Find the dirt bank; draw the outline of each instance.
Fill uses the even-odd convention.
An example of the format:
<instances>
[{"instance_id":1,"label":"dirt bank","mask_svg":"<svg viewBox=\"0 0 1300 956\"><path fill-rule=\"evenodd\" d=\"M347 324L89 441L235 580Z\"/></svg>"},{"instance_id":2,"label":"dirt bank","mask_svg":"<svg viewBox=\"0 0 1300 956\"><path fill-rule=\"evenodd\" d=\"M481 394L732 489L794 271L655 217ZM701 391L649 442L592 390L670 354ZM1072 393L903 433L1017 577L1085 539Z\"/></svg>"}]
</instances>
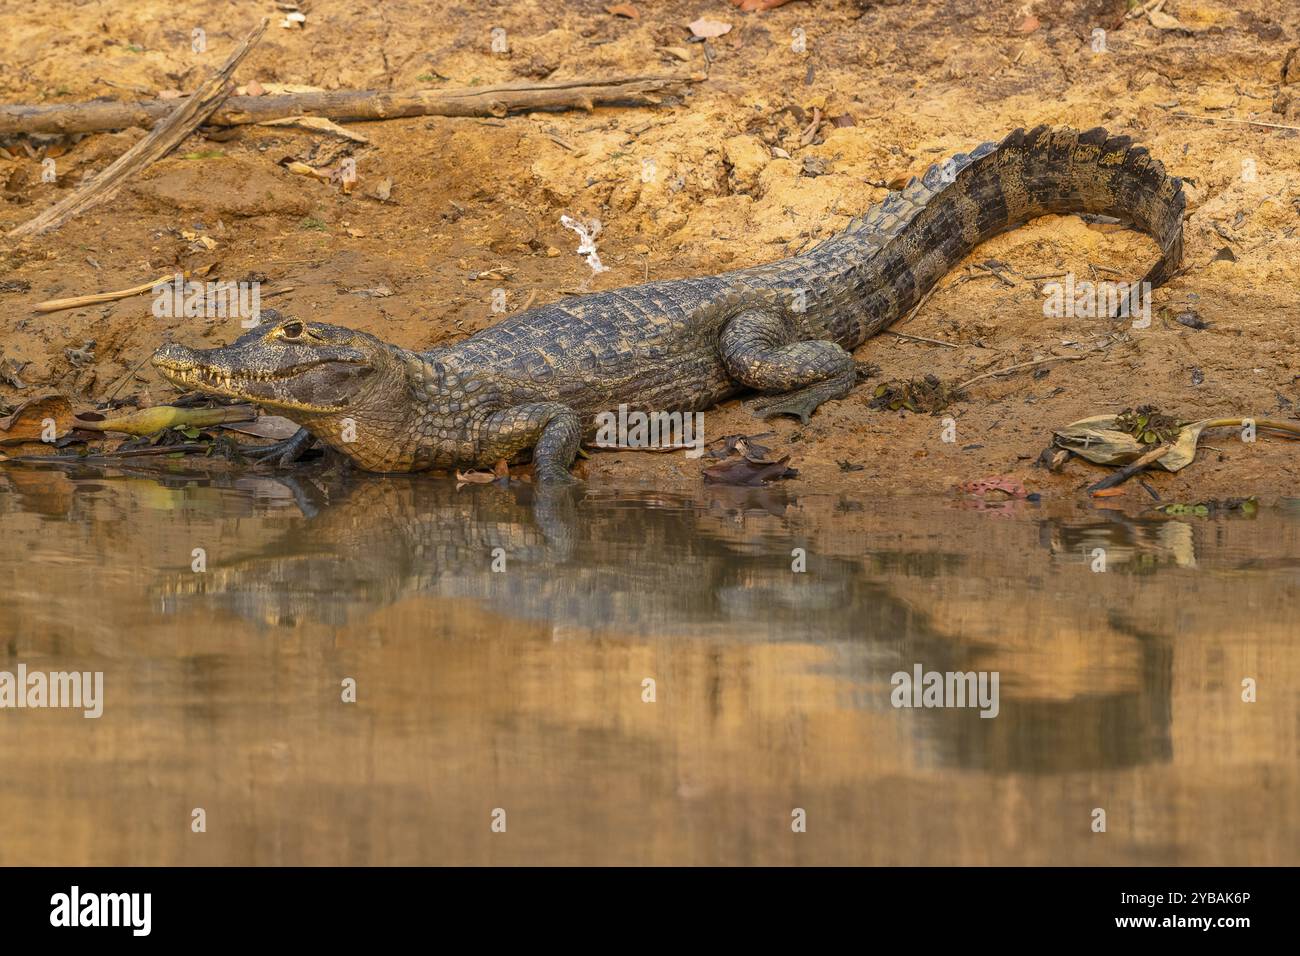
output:
<instances>
[{"instance_id":1,"label":"dirt bank","mask_svg":"<svg viewBox=\"0 0 1300 956\"><path fill-rule=\"evenodd\" d=\"M856 356L881 366L880 381L932 373L949 382L1053 354L1088 356L981 381L952 409L957 441L943 442L941 418L868 408L875 382L822 409L807 427L789 419L762 426L739 401L706 416L709 435L772 430L809 488L887 493L945 490L957 481L1003 472L1051 495L1076 495L1099 474L1077 463L1057 477L1030 467L1057 424L1150 402L1186 419L1239 414L1296 418L1300 196L1300 139L1296 132L1226 120L1300 125L1300 86L1284 83L1284 59L1298 43L1296 22L1268 0L1165 3L1184 30L1124 18L1125 2L794 3L762 14L743 14L719 0L635 4L638 20L607 14L602 2L365 5L315 0L302 29L272 28L239 71L238 81L340 88L462 87L508 81L680 70L708 75L676 106L478 119L426 118L354 125L371 143L348 146L360 178L354 191L287 171L285 157L334 166L346 153L331 136L253 126L220 143L196 136L133 183L116 200L40 239L0 243L1 370L17 374L0 387L5 403L61 391L88 405L112 395L159 403L175 393L142 363L162 341L217 345L240 333L233 320L155 319L149 296L43 317L30 310L40 300L137 285L173 269L209 266L220 279L260 278L282 312L361 328L408 347L455 341L493 323L493 289L504 288L508 311L578 293L779 259L839 229L899 179L1020 125L1100 126L1131 135L1188 182L1187 272L1154 295L1152 327L1138 331L1102 318L1044 318L1041 275L1072 272L1081 278L1137 278L1155 258L1155 245L1131 230L1051 216L983 245L900 330L953 348L882 334ZM185 23L150 1L124 0L109 7L8 9L0 15L0 101L69 102L191 88L272 5L233 16L230 5L202 0L187 6ZM143 133L130 130L67 141L6 142L0 165L0 231L26 221L114 159ZM1300 450L1280 441L1245 442L1217 435L1190 469L1151 481L1169 499L1294 493ZM592 481L699 482L699 463L665 455L600 453L585 466ZM604 224L596 243L608 271L593 276L561 214ZM708 43L688 42L687 24L704 15L733 27ZM192 51L191 28L204 28L209 52ZM492 53L492 28L504 28L508 53ZM806 145L802 134L817 116L831 120ZM44 158L55 159L56 182L41 181ZM392 180L391 202L371 198L383 181ZM1197 329L1175 320L1192 311L1209 327ZM1000 262L1001 279L977 266Z\"/></svg>"}]
</instances>

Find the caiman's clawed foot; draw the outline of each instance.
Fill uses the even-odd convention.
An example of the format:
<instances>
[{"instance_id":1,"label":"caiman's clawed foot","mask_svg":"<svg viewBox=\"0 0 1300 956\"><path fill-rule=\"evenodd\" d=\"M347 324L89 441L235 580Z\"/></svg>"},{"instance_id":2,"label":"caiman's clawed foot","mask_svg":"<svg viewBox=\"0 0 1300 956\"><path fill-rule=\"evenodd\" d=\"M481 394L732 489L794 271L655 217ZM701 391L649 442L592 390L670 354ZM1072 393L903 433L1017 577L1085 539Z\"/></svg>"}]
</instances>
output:
<instances>
[{"instance_id":1,"label":"caiman's clawed foot","mask_svg":"<svg viewBox=\"0 0 1300 956\"><path fill-rule=\"evenodd\" d=\"M849 394L857 380L857 372L856 368L835 378L809 386L805 388L776 397L769 401L760 403L754 406L755 416L765 420L780 415L789 415L798 417L802 424L807 424L811 415L826 401L842 398Z\"/></svg>"},{"instance_id":2,"label":"caiman's clawed foot","mask_svg":"<svg viewBox=\"0 0 1300 956\"><path fill-rule=\"evenodd\" d=\"M282 467L286 467L299 460L311 444L312 436L306 428L301 428L289 438L269 445L259 446L240 446L239 451L244 457L258 461L270 461Z\"/></svg>"},{"instance_id":3,"label":"caiman's clawed foot","mask_svg":"<svg viewBox=\"0 0 1300 956\"><path fill-rule=\"evenodd\" d=\"M860 384L880 374L881 370L880 366L874 363L859 361L855 361L856 379L854 384Z\"/></svg>"}]
</instances>

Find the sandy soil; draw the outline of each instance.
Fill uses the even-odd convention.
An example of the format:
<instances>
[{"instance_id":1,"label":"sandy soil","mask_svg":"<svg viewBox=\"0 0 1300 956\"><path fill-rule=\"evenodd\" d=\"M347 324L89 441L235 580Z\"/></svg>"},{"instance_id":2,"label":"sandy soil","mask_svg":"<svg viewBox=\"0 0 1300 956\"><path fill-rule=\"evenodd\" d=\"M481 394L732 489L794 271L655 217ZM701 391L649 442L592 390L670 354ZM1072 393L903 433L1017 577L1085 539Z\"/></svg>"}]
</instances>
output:
<instances>
[{"instance_id":1,"label":"sandy soil","mask_svg":"<svg viewBox=\"0 0 1300 956\"><path fill-rule=\"evenodd\" d=\"M214 346L238 336L237 322L154 318L149 297L41 317L30 310L38 300L134 286L173 269L213 266L219 279L261 278L282 312L365 329L409 347L455 341L493 323L492 289L505 288L509 311L578 293L779 259L835 231L899 180L952 153L1041 122L1129 133L1188 182L1187 273L1156 293L1153 326L1131 331L1103 319L1043 317L1041 283L1025 277L1071 270L1082 278L1138 277L1155 257L1154 243L1131 231L1052 216L983 245L899 331L952 343L952 348L882 334L857 352L893 380L931 372L950 382L1051 354L1072 355L1111 339L1087 358L982 381L953 409L958 441L942 442L940 418L869 409L874 383L821 410L809 425L775 421L773 444L792 451L803 488L890 494L946 490L956 481L1007 473L1052 496L1079 496L1098 470L1073 462L1057 477L1031 466L1055 425L1148 402L1182 418L1237 415L1296 418L1300 151L1298 133L1226 120L1300 125L1300 69L1283 65L1297 42L1297 22L1269 0L1165 3L1186 30L1163 30L1124 15L1125 1L1039 2L796 3L761 14L743 14L719 0L638 2L639 20L608 15L599 0L466 4L313 0L304 30L272 28L238 73L238 80L345 88L463 87L508 81L680 70L708 75L674 106L488 119L423 118L356 125L372 142L351 148L361 181L351 194L278 166L285 157L336 164L345 153L323 134L249 126L220 143L197 135L107 204L49 235L19 243L0 240L1 370L17 370L24 389L0 383L4 403L61 391L84 405L134 396L144 405L175 395L143 362L162 341ZM149 0L121 0L0 10L0 101L63 102L192 88L273 5L194 1L183 18ZM0 232L31 218L123 152L143 131L0 144ZM1292 494L1300 468L1297 449L1281 441L1244 442L1217 435L1190 469L1150 480L1169 499ZM700 464L675 455L601 453L585 465L590 480L698 483ZM593 277L561 215L603 222L597 246L609 271ZM766 430L739 401L706 416L709 435ZM730 32L705 44L688 42L687 24L701 15L733 24ZM799 139L816 111L850 125L825 125L807 147ZM974 266L991 258L1006 264L1007 284ZM1210 325L1197 331L1172 320L1191 309ZM509 53L491 52L492 28L505 28ZM192 27L206 30L208 52L191 51ZM57 182L41 182L41 159L55 158ZM506 281L471 278L495 267L515 270ZM392 203L366 196L391 177ZM1093 30L1105 29L1105 53L1091 51Z\"/></svg>"}]
</instances>

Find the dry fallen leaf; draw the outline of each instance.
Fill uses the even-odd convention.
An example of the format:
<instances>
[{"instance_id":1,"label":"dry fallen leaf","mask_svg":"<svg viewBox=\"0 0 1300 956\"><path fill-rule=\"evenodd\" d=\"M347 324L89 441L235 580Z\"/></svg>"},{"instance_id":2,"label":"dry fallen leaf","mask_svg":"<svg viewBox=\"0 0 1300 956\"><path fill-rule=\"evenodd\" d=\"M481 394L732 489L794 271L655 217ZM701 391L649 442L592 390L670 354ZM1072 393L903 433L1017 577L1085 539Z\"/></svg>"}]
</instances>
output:
<instances>
[{"instance_id":1,"label":"dry fallen leaf","mask_svg":"<svg viewBox=\"0 0 1300 956\"><path fill-rule=\"evenodd\" d=\"M239 423L224 423L222 427L226 430L278 441L288 439L298 432L299 426L290 420L281 416L269 415L263 415L251 421Z\"/></svg>"},{"instance_id":2,"label":"dry fallen leaf","mask_svg":"<svg viewBox=\"0 0 1300 956\"><path fill-rule=\"evenodd\" d=\"M498 480L498 475L491 471L471 470L464 473L457 469L455 476L458 484L471 483L489 483Z\"/></svg>"},{"instance_id":3,"label":"dry fallen leaf","mask_svg":"<svg viewBox=\"0 0 1300 956\"><path fill-rule=\"evenodd\" d=\"M714 38L724 35L732 29L731 24L702 17L689 24L689 29L694 36L707 39Z\"/></svg>"},{"instance_id":4,"label":"dry fallen leaf","mask_svg":"<svg viewBox=\"0 0 1300 956\"><path fill-rule=\"evenodd\" d=\"M1158 10L1153 10L1148 12L1148 17L1152 26L1162 30L1183 30L1187 28L1175 17Z\"/></svg>"},{"instance_id":5,"label":"dry fallen leaf","mask_svg":"<svg viewBox=\"0 0 1300 956\"><path fill-rule=\"evenodd\" d=\"M283 164L289 171L298 175L309 176L327 182L330 178L330 173L318 170L306 164L296 160L293 160Z\"/></svg>"},{"instance_id":6,"label":"dry fallen leaf","mask_svg":"<svg viewBox=\"0 0 1300 956\"><path fill-rule=\"evenodd\" d=\"M640 15L636 8L630 3L618 3L608 5L604 8L606 12L612 15L634 20L640 19Z\"/></svg>"},{"instance_id":7,"label":"dry fallen leaf","mask_svg":"<svg viewBox=\"0 0 1300 956\"><path fill-rule=\"evenodd\" d=\"M771 448L760 443L755 439L771 437L774 433L765 432L755 436L750 436L738 433L724 436L709 442L706 457L717 459L725 459L738 454L758 464L766 464L770 462Z\"/></svg>"},{"instance_id":8,"label":"dry fallen leaf","mask_svg":"<svg viewBox=\"0 0 1300 956\"><path fill-rule=\"evenodd\" d=\"M0 444L10 444L61 437L73 426L73 417L71 403L64 395L49 395L22 403L8 416L0 420ZM53 435L46 432L47 424L53 422Z\"/></svg>"},{"instance_id":9,"label":"dry fallen leaf","mask_svg":"<svg viewBox=\"0 0 1300 956\"><path fill-rule=\"evenodd\" d=\"M491 269L471 274L469 278L473 280L504 281L508 281L514 276L517 271L515 268L502 266Z\"/></svg>"},{"instance_id":10,"label":"dry fallen leaf","mask_svg":"<svg viewBox=\"0 0 1300 956\"><path fill-rule=\"evenodd\" d=\"M183 238L192 243L195 243L210 251L216 247L217 242L209 236L201 235L192 231L182 229L181 234Z\"/></svg>"},{"instance_id":11,"label":"dry fallen leaf","mask_svg":"<svg viewBox=\"0 0 1300 956\"><path fill-rule=\"evenodd\" d=\"M744 457L731 459L704 469L703 474L705 482L744 486L759 486L771 480L796 477L797 471L787 466L791 456L787 455L775 461L757 461Z\"/></svg>"},{"instance_id":12,"label":"dry fallen leaf","mask_svg":"<svg viewBox=\"0 0 1300 956\"><path fill-rule=\"evenodd\" d=\"M156 406L142 409L110 418L99 412L85 412L73 419L72 424L77 428L94 431L108 431L143 436L151 435L168 428L199 428L236 421L250 421L256 416L256 409L250 405L233 405L211 408L184 408L173 406Z\"/></svg>"}]
</instances>

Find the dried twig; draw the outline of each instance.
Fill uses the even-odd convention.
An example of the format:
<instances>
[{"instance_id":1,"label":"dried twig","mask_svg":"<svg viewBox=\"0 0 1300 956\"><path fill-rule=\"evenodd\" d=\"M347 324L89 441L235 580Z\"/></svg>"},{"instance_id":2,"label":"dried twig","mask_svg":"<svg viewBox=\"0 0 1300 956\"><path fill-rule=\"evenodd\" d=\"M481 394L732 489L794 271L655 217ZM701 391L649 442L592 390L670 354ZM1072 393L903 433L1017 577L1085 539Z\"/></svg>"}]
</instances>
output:
<instances>
[{"instance_id":1,"label":"dried twig","mask_svg":"<svg viewBox=\"0 0 1300 956\"><path fill-rule=\"evenodd\" d=\"M891 330L885 330L887 334L910 340L938 345L950 348L959 348L960 346L954 343L944 341L895 331Z\"/></svg>"},{"instance_id":2,"label":"dried twig","mask_svg":"<svg viewBox=\"0 0 1300 956\"><path fill-rule=\"evenodd\" d=\"M1119 270L1089 262L1088 265L1091 270L1097 271L1119 276L1123 276L1125 274Z\"/></svg>"},{"instance_id":3,"label":"dried twig","mask_svg":"<svg viewBox=\"0 0 1300 956\"><path fill-rule=\"evenodd\" d=\"M999 269L993 267L983 263L976 263L975 267L982 270L992 275L1001 282L1009 287L1014 287L1015 283L1004 276Z\"/></svg>"},{"instance_id":4,"label":"dried twig","mask_svg":"<svg viewBox=\"0 0 1300 956\"><path fill-rule=\"evenodd\" d=\"M533 288L522 307L515 311L519 313L527 311L532 305L538 294L538 290Z\"/></svg>"},{"instance_id":5,"label":"dried twig","mask_svg":"<svg viewBox=\"0 0 1300 956\"><path fill-rule=\"evenodd\" d=\"M1220 122L1225 123L1296 131L1300 131L1300 126L1288 125L1252 120L1245 120L1227 117L1215 117L1195 115L1180 110L1169 114L1175 118L1181 118L1213 123Z\"/></svg>"},{"instance_id":6,"label":"dried twig","mask_svg":"<svg viewBox=\"0 0 1300 956\"><path fill-rule=\"evenodd\" d=\"M174 281L174 272L159 277L158 279L122 290L44 301L34 305L34 311L41 313L49 313L121 300L150 291L160 284ZM187 278L189 273L184 274Z\"/></svg>"},{"instance_id":7,"label":"dried twig","mask_svg":"<svg viewBox=\"0 0 1300 956\"><path fill-rule=\"evenodd\" d=\"M54 228L114 195L131 176L168 153L207 119L228 93L230 76L249 51L260 39L269 21L264 18L217 72L207 78L194 93L178 106L146 136L99 174L87 182L66 198L10 232L8 238L17 238L41 233Z\"/></svg>"},{"instance_id":8,"label":"dried twig","mask_svg":"<svg viewBox=\"0 0 1300 956\"><path fill-rule=\"evenodd\" d=\"M1021 369L1038 366L1060 361L1080 361L1087 357L1087 354L1074 356L1051 356L1041 359L1016 364L1004 368L983 373L961 383L953 388L953 393L962 391L972 384L987 378L1004 375Z\"/></svg>"}]
</instances>

